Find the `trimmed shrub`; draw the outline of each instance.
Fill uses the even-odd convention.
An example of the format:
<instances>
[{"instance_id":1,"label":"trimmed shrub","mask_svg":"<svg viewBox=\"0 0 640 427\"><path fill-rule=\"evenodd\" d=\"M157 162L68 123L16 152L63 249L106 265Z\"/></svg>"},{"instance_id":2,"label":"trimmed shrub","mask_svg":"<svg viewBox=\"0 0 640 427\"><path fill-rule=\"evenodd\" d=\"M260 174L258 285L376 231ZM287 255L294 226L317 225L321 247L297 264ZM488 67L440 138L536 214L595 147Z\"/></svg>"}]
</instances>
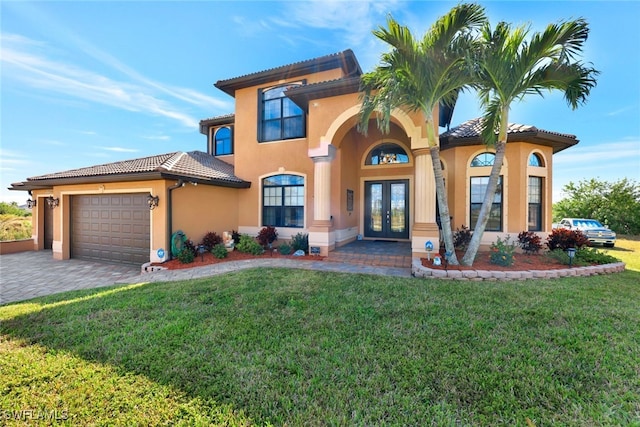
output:
<instances>
[{"instance_id":1,"label":"trimmed shrub","mask_svg":"<svg viewBox=\"0 0 640 427\"><path fill-rule=\"evenodd\" d=\"M238 251L255 255L261 255L264 251L262 246L252 237L246 234L242 234L240 237L239 243L235 246Z\"/></svg>"},{"instance_id":2,"label":"trimmed shrub","mask_svg":"<svg viewBox=\"0 0 640 427\"><path fill-rule=\"evenodd\" d=\"M205 246L206 251L212 251L213 248L217 245L222 243L222 237L216 233L214 232L207 232L203 238L201 243Z\"/></svg>"},{"instance_id":3,"label":"trimmed shrub","mask_svg":"<svg viewBox=\"0 0 640 427\"><path fill-rule=\"evenodd\" d=\"M529 231L524 231L518 234L518 239L520 248L528 255L538 253L542 246L541 239L538 235L533 232Z\"/></svg>"},{"instance_id":4,"label":"trimmed shrub","mask_svg":"<svg viewBox=\"0 0 640 427\"><path fill-rule=\"evenodd\" d=\"M228 253L227 249L225 247L222 243L218 243L212 248L211 252L213 256L219 259L223 259L223 258L227 257Z\"/></svg>"},{"instance_id":5,"label":"trimmed shrub","mask_svg":"<svg viewBox=\"0 0 640 427\"><path fill-rule=\"evenodd\" d=\"M280 245L278 249L279 249L280 254L285 255L289 255L292 251L292 246L286 243L284 243Z\"/></svg>"},{"instance_id":6,"label":"trimmed shrub","mask_svg":"<svg viewBox=\"0 0 640 427\"><path fill-rule=\"evenodd\" d=\"M308 253L309 249L308 234L302 233L298 233L292 237L291 242L291 247L293 252L300 250L305 251L303 252Z\"/></svg>"},{"instance_id":7,"label":"trimmed shrub","mask_svg":"<svg viewBox=\"0 0 640 427\"><path fill-rule=\"evenodd\" d=\"M181 263L185 264L192 263L194 260L195 256L193 251L186 247L181 250L177 256L177 258Z\"/></svg>"},{"instance_id":8,"label":"trimmed shrub","mask_svg":"<svg viewBox=\"0 0 640 427\"><path fill-rule=\"evenodd\" d=\"M597 265L615 263L620 262L620 260L609 254L599 251L594 248L584 247L576 252L575 258L580 262L587 265L591 265L595 264Z\"/></svg>"},{"instance_id":9,"label":"trimmed shrub","mask_svg":"<svg viewBox=\"0 0 640 427\"><path fill-rule=\"evenodd\" d=\"M589 246L589 241L582 231L578 230L573 230L562 228L558 228L551 231L553 232L548 236L546 244L550 251L557 249L567 250L569 248L574 248L579 249L586 246Z\"/></svg>"}]
</instances>

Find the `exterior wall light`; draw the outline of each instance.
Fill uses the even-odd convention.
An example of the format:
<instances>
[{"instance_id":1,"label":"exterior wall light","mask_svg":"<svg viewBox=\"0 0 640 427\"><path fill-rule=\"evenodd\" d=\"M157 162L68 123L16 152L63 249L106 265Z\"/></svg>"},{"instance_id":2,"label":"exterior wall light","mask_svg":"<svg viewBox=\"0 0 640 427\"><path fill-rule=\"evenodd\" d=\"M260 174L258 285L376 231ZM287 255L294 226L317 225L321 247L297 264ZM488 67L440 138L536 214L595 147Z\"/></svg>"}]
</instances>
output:
<instances>
[{"instance_id":1,"label":"exterior wall light","mask_svg":"<svg viewBox=\"0 0 640 427\"><path fill-rule=\"evenodd\" d=\"M156 207L158 206L159 200L159 196L152 196L150 193L147 198L148 205L150 210L152 210Z\"/></svg>"},{"instance_id":2,"label":"exterior wall light","mask_svg":"<svg viewBox=\"0 0 640 427\"><path fill-rule=\"evenodd\" d=\"M31 209L37 206L37 200L28 199L26 202L26 205L28 209Z\"/></svg>"},{"instance_id":3,"label":"exterior wall light","mask_svg":"<svg viewBox=\"0 0 640 427\"><path fill-rule=\"evenodd\" d=\"M58 206L59 206L59 198L54 198L53 196L49 196L46 200L49 207L49 208L53 209Z\"/></svg>"}]
</instances>

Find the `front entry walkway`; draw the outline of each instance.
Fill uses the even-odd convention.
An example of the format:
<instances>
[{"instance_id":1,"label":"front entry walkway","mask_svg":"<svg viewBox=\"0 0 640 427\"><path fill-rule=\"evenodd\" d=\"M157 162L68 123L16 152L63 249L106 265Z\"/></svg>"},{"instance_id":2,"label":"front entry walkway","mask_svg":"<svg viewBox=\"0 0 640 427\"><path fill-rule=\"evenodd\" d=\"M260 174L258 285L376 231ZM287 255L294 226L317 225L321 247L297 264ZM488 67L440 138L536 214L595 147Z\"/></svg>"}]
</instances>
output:
<instances>
[{"instance_id":1,"label":"front entry walkway","mask_svg":"<svg viewBox=\"0 0 640 427\"><path fill-rule=\"evenodd\" d=\"M368 265L373 266L380 266L402 268L411 268L412 256L411 242L405 241L360 240L358 240L337 248L329 253L326 261Z\"/></svg>"}]
</instances>

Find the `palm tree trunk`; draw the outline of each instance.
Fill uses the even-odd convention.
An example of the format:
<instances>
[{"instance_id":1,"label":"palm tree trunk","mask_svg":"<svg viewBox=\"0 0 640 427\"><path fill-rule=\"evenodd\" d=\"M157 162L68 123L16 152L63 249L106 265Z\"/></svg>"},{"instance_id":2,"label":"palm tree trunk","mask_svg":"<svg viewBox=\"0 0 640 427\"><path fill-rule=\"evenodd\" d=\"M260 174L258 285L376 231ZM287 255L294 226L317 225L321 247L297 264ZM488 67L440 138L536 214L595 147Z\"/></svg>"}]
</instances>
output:
<instances>
[{"instance_id":1,"label":"palm tree trunk","mask_svg":"<svg viewBox=\"0 0 640 427\"><path fill-rule=\"evenodd\" d=\"M431 117L425 114L426 119L425 123L435 180L436 190L436 197L437 197L441 223L442 235L445 245L446 252L450 254L447 262L452 265L459 265L454 246L452 229L447 197L440 155L439 139L437 135L435 124Z\"/></svg>"},{"instance_id":2,"label":"palm tree trunk","mask_svg":"<svg viewBox=\"0 0 640 427\"><path fill-rule=\"evenodd\" d=\"M504 160L506 145L506 131L505 133L505 139L496 142L496 150L494 162L491 171L484 199L480 210L478 219L473 231L472 238L466 251L461 261L463 265L472 266L480 246L481 239L483 235L489 218L489 214L494 200L501 169Z\"/></svg>"},{"instance_id":3,"label":"palm tree trunk","mask_svg":"<svg viewBox=\"0 0 640 427\"><path fill-rule=\"evenodd\" d=\"M454 265L459 265L455 251L450 215L448 205L448 201L441 164L439 147L430 147L431 156L435 178L436 190L436 195L438 202L442 231L442 235L445 245L445 250L450 254L448 260L449 264Z\"/></svg>"}]
</instances>

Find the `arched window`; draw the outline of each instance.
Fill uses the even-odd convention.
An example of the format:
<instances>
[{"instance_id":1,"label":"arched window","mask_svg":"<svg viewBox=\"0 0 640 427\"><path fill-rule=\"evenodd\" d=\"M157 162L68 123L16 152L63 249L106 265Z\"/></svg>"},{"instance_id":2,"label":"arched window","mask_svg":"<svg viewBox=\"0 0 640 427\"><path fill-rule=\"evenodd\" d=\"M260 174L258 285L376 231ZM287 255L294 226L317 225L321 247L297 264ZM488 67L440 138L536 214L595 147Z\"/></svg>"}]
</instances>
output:
<instances>
[{"instance_id":1,"label":"arched window","mask_svg":"<svg viewBox=\"0 0 640 427\"><path fill-rule=\"evenodd\" d=\"M529 158L528 163L529 166L539 167L543 167L544 165L543 161L540 155L536 153L532 153Z\"/></svg>"},{"instance_id":2,"label":"arched window","mask_svg":"<svg viewBox=\"0 0 640 427\"><path fill-rule=\"evenodd\" d=\"M471 167L479 167L492 166L494 163L495 158L495 154L487 152L477 155L471 162Z\"/></svg>"},{"instance_id":3,"label":"arched window","mask_svg":"<svg viewBox=\"0 0 640 427\"><path fill-rule=\"evenodd\" d=\"M305 136L305 116L303 110L284 94L287 88L300 85L302 83L295 83L261 90L259 103L260 113L258 139L261 142L300 138Z\"/></svg>"},{"instance_id":4,"label":"arched window","mask_svg":"<svg viewBox=\"0 0 640 427\"><path fill-rule=\"evenodd\" d=\"M371 150L365 161L365 165L401 164L405 163L409 163L409 156L403 148L397 144L393 143L382 143Z\"/></svg>"},{"instance_id":5,"label":"arched window","mask_svg":"<svg viewBox=\"0 0 640 427\"><path fill-rule=\"evenodd\" d=\"M300 228L304 227L304 204L305 200L304 189L304 177L295 175L285 174L267 177L263 179L263 203L262 220L263 226L286 227L293 227Z\"/></svg>"},{"instance_id":6,"label":"arched window","mask_svg":"<svg viewBox=\"0 0 640 427\"><path fill-rule=\"evenodd\" d=\"M214 155L218 156L223 155L232 154L233 152L231 133L231 129L228 127L222 127L215 132L215 138L214 151L215 149Z\"/></svg>"}]
</instances>

